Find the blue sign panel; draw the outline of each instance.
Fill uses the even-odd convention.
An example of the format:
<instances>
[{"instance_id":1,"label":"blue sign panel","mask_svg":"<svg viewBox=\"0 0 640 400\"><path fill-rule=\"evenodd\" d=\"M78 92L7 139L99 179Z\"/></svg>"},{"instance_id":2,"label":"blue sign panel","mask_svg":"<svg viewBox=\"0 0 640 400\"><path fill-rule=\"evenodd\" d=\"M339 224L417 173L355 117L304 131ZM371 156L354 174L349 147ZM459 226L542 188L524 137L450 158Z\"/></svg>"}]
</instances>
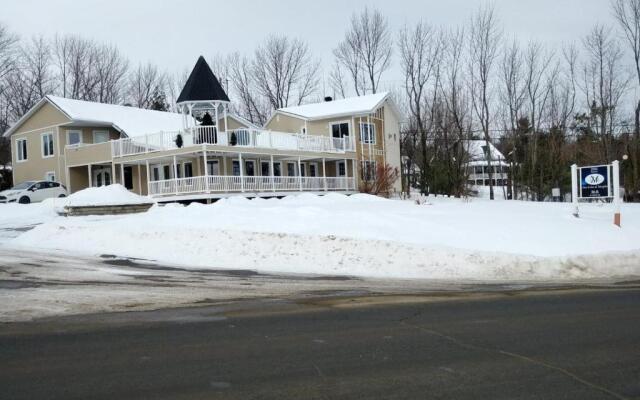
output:
<instances>
[{"instance_id":1,"label":"blue sign panel","mask_svg":"<svg viewBox=\"0 0 640 400\"><path fill-rule=\"evenodd\" d=\"M611 197L610 193L609 176L609 166L596 166L592 167L584 167L580 168L580 197L587 198L602 198Z\"/></svg>"}]
</instances>

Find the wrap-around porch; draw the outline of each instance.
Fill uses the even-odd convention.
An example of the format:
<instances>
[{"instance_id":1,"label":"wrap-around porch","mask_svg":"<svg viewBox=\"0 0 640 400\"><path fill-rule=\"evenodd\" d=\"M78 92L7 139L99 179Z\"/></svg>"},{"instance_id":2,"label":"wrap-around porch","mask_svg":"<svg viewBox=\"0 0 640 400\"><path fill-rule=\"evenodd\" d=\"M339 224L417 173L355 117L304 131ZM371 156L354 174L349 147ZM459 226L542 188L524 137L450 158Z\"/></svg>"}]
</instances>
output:
<instances>
[{"instance_id":1,"label":"wrap-around porch","mask_svg":"<svg viewBox=\"0 0 640 400\"><path fill-rule=\"evenodd\" d=\"M114 165L114 177L127 177L126 169L135 169L138 173L139 185L130 185L146 189L146 194L161 201L185 200L203 198L217 198L232 194L240 194L250 197L262 197L286 195L292 192L312 192L319 193L333 191L352 193L357 191L357 182L355 176L355 161L352 156L332 157L309 155L261 154L257 153L213 151L203 151L127 161ZM117 182L128 186L127 182ZM144 177L146 188L142 181Z\"/></svg>"}]
</instances>

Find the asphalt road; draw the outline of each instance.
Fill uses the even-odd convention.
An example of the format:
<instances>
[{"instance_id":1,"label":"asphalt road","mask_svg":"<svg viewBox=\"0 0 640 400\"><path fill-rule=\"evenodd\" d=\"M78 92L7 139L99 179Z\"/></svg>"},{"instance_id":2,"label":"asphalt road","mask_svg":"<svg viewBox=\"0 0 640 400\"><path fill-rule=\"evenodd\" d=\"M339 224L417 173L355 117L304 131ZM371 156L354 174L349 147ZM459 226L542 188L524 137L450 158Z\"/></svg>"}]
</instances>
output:
<instances>
[{"instance_id":1,"label":"asphalt road","mask_svg":"<svg viewBox=\"0 0 640 400\"><path fill-rule=\"evenodd\" d=\"M583 399L640 399L640 288L602 290L564 290L536 292L430 295L339 298L331 297L293 301L258 300L214 306L146 312L103 314L65 317L26 323L0 324L0 397L4 399Z\"/></svg>"}]
</instances>

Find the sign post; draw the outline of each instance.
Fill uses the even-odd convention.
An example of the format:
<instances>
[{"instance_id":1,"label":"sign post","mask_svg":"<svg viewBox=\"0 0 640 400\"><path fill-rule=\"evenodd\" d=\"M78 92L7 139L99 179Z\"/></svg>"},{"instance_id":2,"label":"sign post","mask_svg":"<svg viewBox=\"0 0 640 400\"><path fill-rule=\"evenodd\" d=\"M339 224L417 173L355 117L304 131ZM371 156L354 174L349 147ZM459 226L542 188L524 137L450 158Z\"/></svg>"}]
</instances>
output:
<instances>
[{"instance_id":1,"label":"sign post","mask_svg":"<svg viewBox=\"0 0 640 400\"><path fill-rule=\"evenodd\" d=\"M614 224L621 227L620 196L620 188L619 165L618 160L611 163L613 164L605 165L578 167L575 164L571 166L572 188L572 203L574 207L574 216L579 217L579 199L611 199L615 208L614 215Z\"/></svg>"},{"instance_id":2,"label":"sign post","mask_svg":"<svg viewBox=\"0 0 640 400\"><path fill-rule=\"evenodd\" d=\"M574 208L574 212L573 215L577 218L579 217L578 198L578 185L577 180L578 168L576 164L571 165L572 190L572 204Z\"/></svg>"},{"instance_id":3,"label":"sign post","mask_svg":"<svg viewBox=\"0 0 640 400\"><path fill-rule=\"evenodd\" d=\"M614 214L614 224L621 228L621 209L620 202L621 204L620 193L619 165L619 161L615 160L612 164L612 169L613 179L612 177L613 185L613 200L615 209Z\"/></svg>"}]
</instances>

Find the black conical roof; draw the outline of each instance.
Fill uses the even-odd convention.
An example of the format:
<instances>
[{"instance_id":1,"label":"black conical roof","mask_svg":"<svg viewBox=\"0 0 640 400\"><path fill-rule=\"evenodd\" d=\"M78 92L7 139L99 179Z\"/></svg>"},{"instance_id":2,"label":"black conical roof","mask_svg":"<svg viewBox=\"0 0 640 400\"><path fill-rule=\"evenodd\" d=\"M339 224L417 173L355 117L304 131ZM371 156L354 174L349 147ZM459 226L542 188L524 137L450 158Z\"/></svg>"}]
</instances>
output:
<instances>
[{"instance_id":1,"label":"black conical roof","mask_svg":"<svg viewBox=\"0 0 640 400\"><path fill-rule=\"evenodd\" d=\"M228 97L218 80L205 60L204 57L200 56L185 85L178 98L177 103L192 101L229 101Z\"/></svg>"}]
</instances>

